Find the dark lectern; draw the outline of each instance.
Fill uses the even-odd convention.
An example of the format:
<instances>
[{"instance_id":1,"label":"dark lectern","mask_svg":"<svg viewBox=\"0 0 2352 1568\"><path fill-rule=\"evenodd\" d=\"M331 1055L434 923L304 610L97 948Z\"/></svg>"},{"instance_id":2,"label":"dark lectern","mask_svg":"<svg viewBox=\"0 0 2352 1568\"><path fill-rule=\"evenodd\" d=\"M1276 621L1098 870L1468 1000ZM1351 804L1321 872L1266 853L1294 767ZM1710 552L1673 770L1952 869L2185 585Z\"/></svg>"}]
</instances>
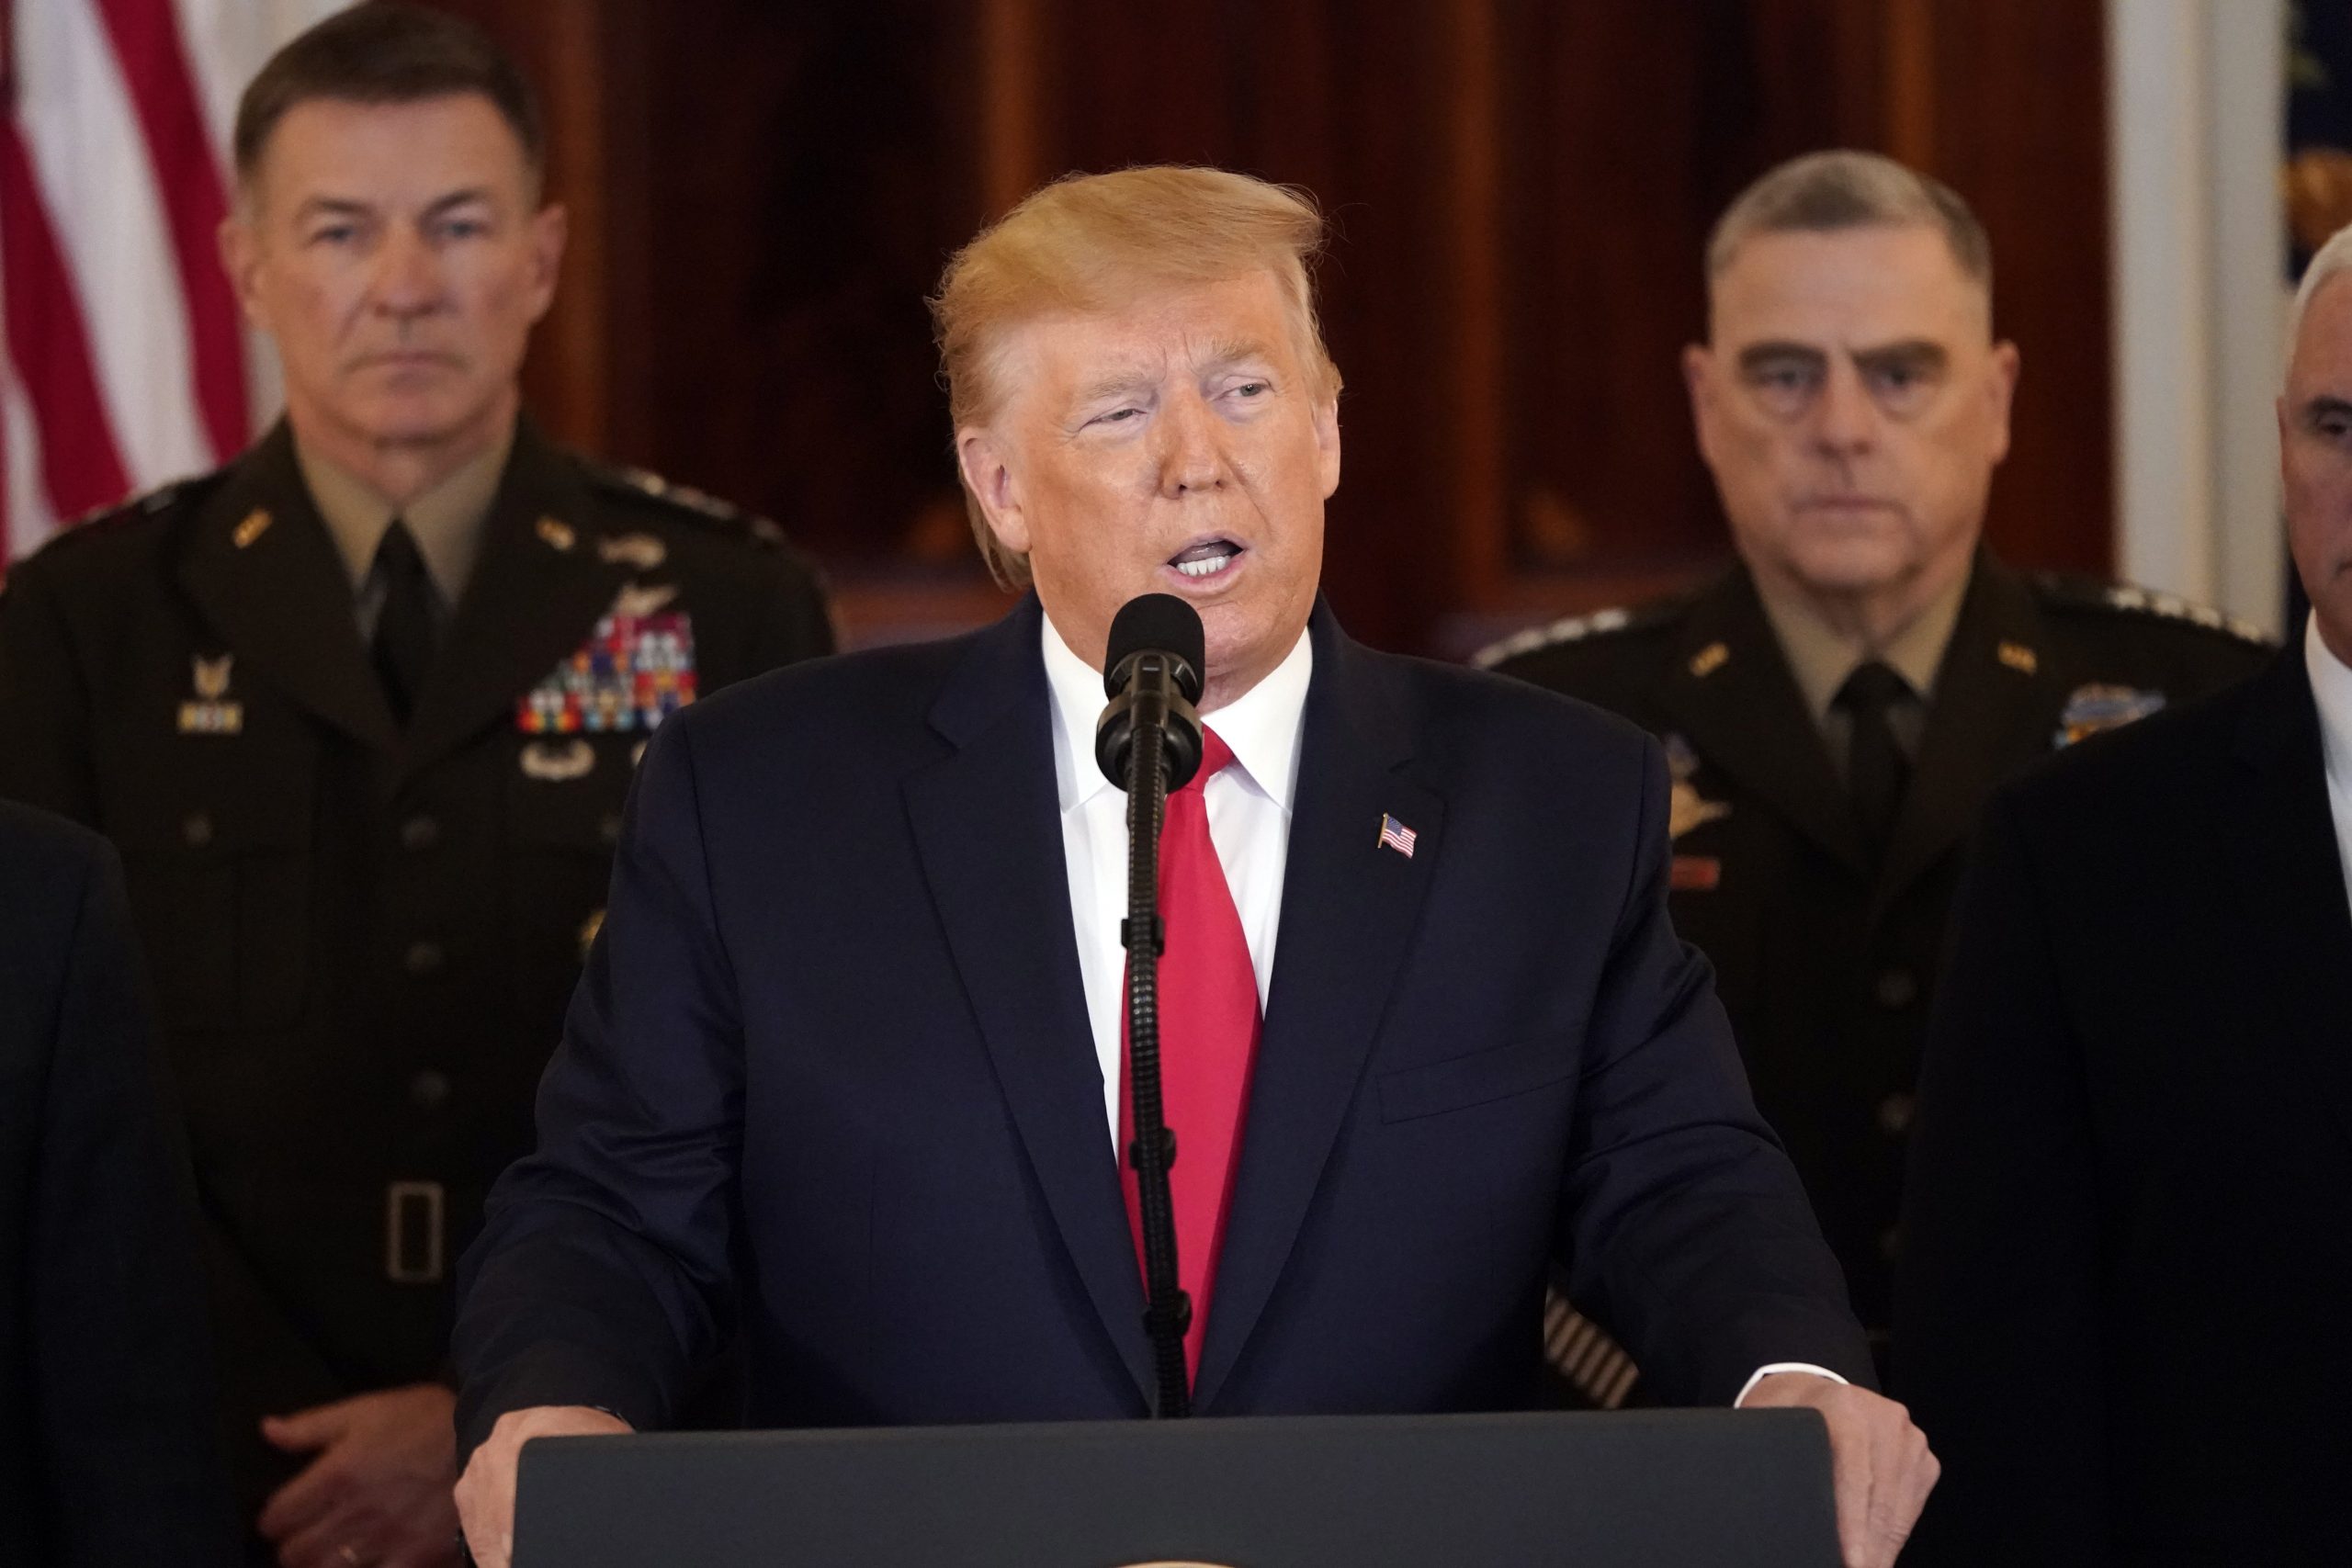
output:
<instances>
[{"instance_id":1,"label":"dark lectern","mask_svg":"<svg viewBox=\"0 0 2352 1568\"><path fill-rule=\"evenodd\" d=\"M1810 1412L1719 1411L1400 1417L1305 1417L541 1439L526 1446L520 1463L514 1568L1111 1568L1172 1562L1262 1568L1830 1568L1838 1564L1826 1428Z\"/></svg>"}]
</instances>

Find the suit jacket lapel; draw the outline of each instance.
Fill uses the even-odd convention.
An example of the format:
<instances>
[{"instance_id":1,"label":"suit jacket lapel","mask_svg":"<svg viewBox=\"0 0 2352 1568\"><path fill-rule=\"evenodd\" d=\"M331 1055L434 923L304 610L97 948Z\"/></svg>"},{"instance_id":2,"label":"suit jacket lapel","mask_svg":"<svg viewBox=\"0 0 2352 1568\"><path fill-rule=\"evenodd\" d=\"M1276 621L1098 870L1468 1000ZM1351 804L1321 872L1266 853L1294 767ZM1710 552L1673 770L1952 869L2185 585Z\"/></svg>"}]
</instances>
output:
<instances>
[{"instance_id":1,"label":"suit jacket lapel","mask_svg":"<svg viewBox=\"0 0 2352 1568\"><path fill-rule=\"evenodd\" d=\"M1873 899L1881 908L1967 835L1994 788L2008 774L2051 749L2050 715L2058 710L2040 665L2044 640L2041 613L2027 584L1981 552L1940 666L1907 796L1895 824Z\"/></svg>"},{"instance_id":2,"label":"suit jacket lapel","mask_svg":"<svg viewBox=\"0 0 2352 1568\"><path fill-rule=\"evenodd\" d=\"M317 716L374 749L390 753L398 743L395 723L358 638L351 582L300 476L288 429L281 421L210 497L200 511L177 564L181 585L237 661L231 682L255 675Z\"/></svg>"},{"instance_id":3,"label":"suit jacket lapel","mask_svg":"<svg viewBox=\"0 0 2352 1568\"><path fill-rule=\"evenodd\" d=\"M2291 636L2268 671L2247 688L2248 705L2239 733L2237 759L2250 786L2242 807L2221 813L2215 827L2233 850L2245 940L2239 951L2264 955L2269 977L2246 990L2258 1010L2248 1035L2276 1039L2302 1053L2334 1105L2341 1127L2352 1134L2352 1053L2345 1049L2346 1021L2352 1018L2352 911L2328 794L2318 714L2301 636Z\"/></svg>"},{"instance_id":4,"label":"suit jacket lapel","mask_svg":"<svg viewBox=\"0 0 2352 1568\"><path fill-rule=\"evenodd\" d=\"M1041 611L1034 596L977 641L932 710L932 724L956 750L909 781L903 789L919 854L957 967L1023 1142L1069 1256L1142 1398L1155 1385L1144 1331L1142 1283L1103 1111L1102 1086L1077 959L1055 780L1049 694L1040 650Z\"/></svg>"},{"instance_id":5,"label":"suit jacket lapel","mask_svg":"<svg viewBox=\"0 0 2352 1568\"><path fill-rule=\"evenodd\" d=\"M1443 802L1398 767L1410 756L1415 731L1407 688L1340 630L1327 607L1318 604L1310 626L1315 658L1289 840L1274 973L1249 1101L1238 1170L1208 1318L1194 1400L1203 1408L1214 1402L1274 1291L1349 1110L1442 850ZM1381 844L1383 818L1391 814L1418 835L1410 858Z\"/></svg>"},{"instance_id":6,"label":"suit jacket lapel","mask_svg":"<svg viewBox=\"0 0 2352 1568\"><path fill-rule=\"evenodd\" d=\"M1862 874L1868 863L1848 798L1745 568L1735 568L1695 602L1684 624L1660 697L1669 719L1705 763L1729 775L1823 850Z\"/></svg>"},{"instance_id":7,"label":"suit jacket lapel","mask_svg":"<svg viewBox=\"0 0 2352 1568\"><path fill-rule=\"evenodd\" d=\"M577 473L526 420L518 426L514 448L488 520L479 560L423 691L401 754L401 773L411 774L455 749L509 709L588 636L629 577L627 563L603 560L589 522L594 512Z\"/></svg>"}]
</instances>

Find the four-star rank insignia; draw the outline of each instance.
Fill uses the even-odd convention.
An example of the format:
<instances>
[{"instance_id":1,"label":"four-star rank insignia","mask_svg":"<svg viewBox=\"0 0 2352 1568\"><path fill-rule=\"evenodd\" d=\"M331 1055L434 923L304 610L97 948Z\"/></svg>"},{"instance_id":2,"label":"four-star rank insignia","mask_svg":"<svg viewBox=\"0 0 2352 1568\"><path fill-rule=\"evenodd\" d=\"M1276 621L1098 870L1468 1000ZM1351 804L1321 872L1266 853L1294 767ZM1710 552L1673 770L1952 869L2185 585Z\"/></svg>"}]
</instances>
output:
<instances>
[{"instance_id":1,"label":"four-star rank insignia","mask_svg":"<svg viewBox=\"0 0 2352 1568\"><path fill-rule=\"evenodd\" d=\"M213 659L197 655L192 661L193 700L181 702L177 713L177 729L181 734L235 735L243 731L243 704L228 699L234 658L233 654L224 653Z\"/></svg>"},{"instance_id":2,"label":"four-star rank insignia","mask_svg":"<svg viewBox=\"0 0 2352 1568\"><path fill-rule=\"evenodd\" d=\"M527 734L628 733L652 730L662 720L695 699L697 681L692 617L688 612L666 610L667 593L638 589L598 622L586 641L516 703L515 728Z\"/></svg>"},{"instance_id":3,"label":"four-star rank insignia","mask_svg":"<svg viewBox=\"0 0 2352 1568\"><path fill-rule=\"evenodd\" d=\"M2099 732L2122 727L2162 710L2167 701L2161 692L2097 682L2080 685L2071 694L2060 716L2052 747L2062 749Z\"/></svg>"}]
</instances>

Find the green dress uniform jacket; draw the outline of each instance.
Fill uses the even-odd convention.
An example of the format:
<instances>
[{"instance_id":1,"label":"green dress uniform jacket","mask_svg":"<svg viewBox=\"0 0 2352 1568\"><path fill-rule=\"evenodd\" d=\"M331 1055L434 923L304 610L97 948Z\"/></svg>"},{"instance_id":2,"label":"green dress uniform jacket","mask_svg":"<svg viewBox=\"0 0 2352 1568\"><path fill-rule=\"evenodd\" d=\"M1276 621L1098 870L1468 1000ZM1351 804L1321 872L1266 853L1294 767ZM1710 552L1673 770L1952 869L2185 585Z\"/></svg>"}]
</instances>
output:
<instances>
[{"instance_id":1,"label":"green dress uniform jacket","mask_svg":"<svg viewBox=\"0 0 2352 1568\"><path fill-rule=\"evenodd\" d=\"M2208 694L2255 673L2268 657L2258 631L2167 596L2057 576L2022 576L1980 551L1938 674L1905 796L1881 863L1872 865L1838 771L1744 567L1686 599L1572 620L1496 645L1478 662L1617 712L1661 738L1672 762L1673 922L1712 962L1762 1111L1785 1141L1848 1276L1858 1314L1884 1351L1903 1168L1923 1036L1964 847L1976 816L1997 783L2080 737Z\"/></svg>"},{"instance_id":2,"label":"green dress uniform jacket","mask_svg":"<svg viewBox=\"0 0 2352 1568\"><path fill-rule=\"evenodd\" d=\"M0 602L0 791L95 826L119 848L186 1104L208 1243L229 1447L247 1512L299 1465L260 1443L257 1417L444 1374L453 1268L494 1178L532 1145L532 1098L605 902L610 856L637 753L662 714L707 691L832 649L820 580L774 527L648 476L601 468L553 447L525 422L518 430L473 566L405 732L397 727L358 635L351 581L302 482L286 426L220 472L163 490L64 534L13 570Z\"/></svg>"}]
</instances>

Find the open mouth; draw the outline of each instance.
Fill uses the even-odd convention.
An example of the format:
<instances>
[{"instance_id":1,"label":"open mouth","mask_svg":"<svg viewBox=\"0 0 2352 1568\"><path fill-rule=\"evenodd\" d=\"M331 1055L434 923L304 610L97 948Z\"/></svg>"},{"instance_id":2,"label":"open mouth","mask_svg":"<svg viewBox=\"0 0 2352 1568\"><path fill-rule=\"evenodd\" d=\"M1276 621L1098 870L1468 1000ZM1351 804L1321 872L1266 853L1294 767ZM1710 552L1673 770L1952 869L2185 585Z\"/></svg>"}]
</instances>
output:
<instances>
[{"instance_id":1,"label":"open mouth","mask_svg":"<svg viewBox=\"0 0 2352 1568\"><path fill-rule=\"evenodd\" d=\"M1201 542L1189 547L1170 558L1167 564L1183 576L1197 581L1212 578L1227 570L1243 553L1242 547L1228 540L1219 538Z\"/></svg>"}]
</instances>

